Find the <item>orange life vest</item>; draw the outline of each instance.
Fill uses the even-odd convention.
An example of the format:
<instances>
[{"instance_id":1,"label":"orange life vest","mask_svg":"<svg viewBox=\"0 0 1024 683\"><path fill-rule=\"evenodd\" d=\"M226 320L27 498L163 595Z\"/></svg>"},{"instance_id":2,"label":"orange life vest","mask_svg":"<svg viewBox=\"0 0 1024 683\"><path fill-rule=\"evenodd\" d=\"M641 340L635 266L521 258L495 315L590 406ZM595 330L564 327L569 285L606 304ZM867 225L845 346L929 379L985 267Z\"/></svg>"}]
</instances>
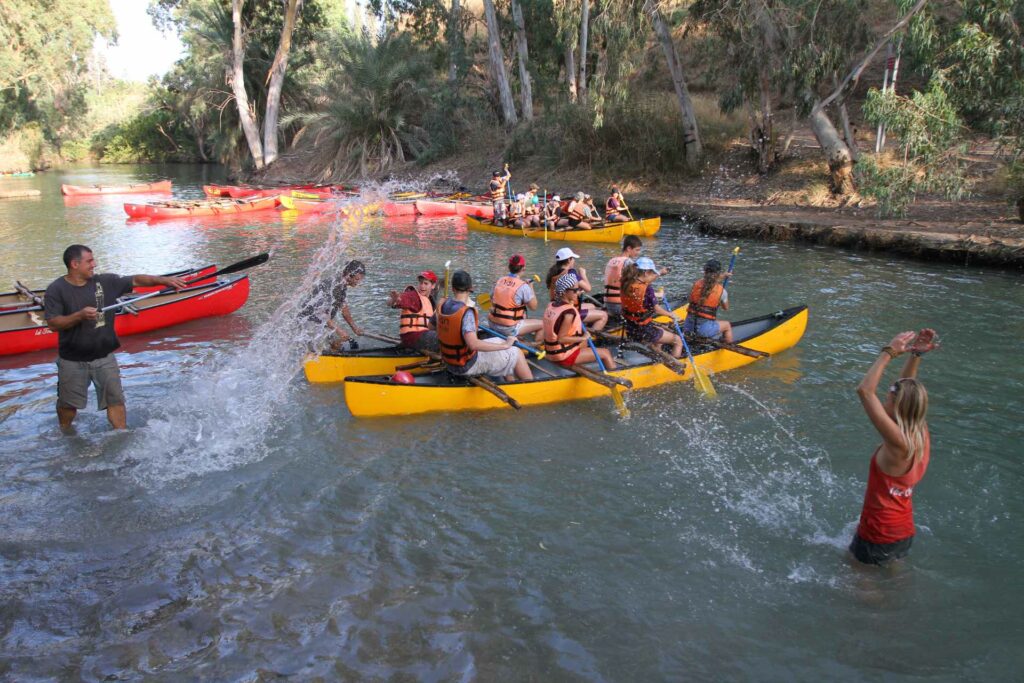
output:
<instances>
[{"instance_id":1,"label":"orange life vest","mask_svg":"<svg viewBox=\"0 0 1024 683\"><path fill-rule=\"evenodd\" d=\"M621 274L624 267L628 260L631 260L626 256L620 256L610 259L607 265L605 276L605 296L604 300L606 304L621 304Z\"/></svg>"},{"instance_id":2,"label":"orange life vest","mask_svg":"<svg viewBox=\"0 0 1024 683\"><path fill-rule=\"evenodd\" d=\"M400 314L400 321L399 334L403 335L408 333L421 332L429 329L429 322L431 317L434 313L434 308L429 298L423 295L418 293L421 303L421 309L417 313L409 309L401 309ZM406 291L415 288L409 287Z\"/></svg>"},{"instance_id":3,"label":"orange life vest","mask_svg":"<svg viewBox=\"0 0 1024 683\"><path fill-rule=\"evenodd\" d=\"M711 289L707 296L701 299L701 293L703 286L703 279L696 281L691 289L689 297L689 304L688 313L692 314L705 319L714 320L717 318L717 310L720 305L724 289L721 284L716 283Z\"/></svg>"},{"instance_id":4,"label":"orange life vest","mask_svg":"<svg viewBox=\"0 0 1024 683\"><path fill-rule=\"evenodd\" d=\"M569 217L574 220L584 220L587 216L585 209L580 207L585 207L585 203L574 201L569 204L568 211Z\"/></svg>"},{"instance_id":5,"label":"orange life vest","mask_svg":"<svg viewBox=\"0 0 1024 683\"><path fill-rule=\"evenodd\" d=\"M451 314L445 314L439 309L437 313L437 332L442 358L446 364L458 367L463 367L476 355L476 351L470 349L466 343L462 333L463 317L470 311L476 321L476 310L463 304L458 310Z\"/></svg>"},{"instance_id":6,"label":"orange life vest","mask_svg":"<svg viewBox=\"0 0 1024 683\"><path fill-rule=\"evenodd\" d=\"M545 310L542 319L543 324L544 344L548 359L554 361L560 361L570 356L583 342L578 342L570 344L564 344L558 341L559 334L556 326L561 315L567 311L571 311L571 323L570 336L582 336L582 325L579 313L575 308L565 302L551 302Z\"/></svg>"},{"instance_id":7,"label":"orange life vest","mask_svg":"<svg viewBox=\"0 0 1024 683\"><path fill-rule=\"evenodd\" d=\"M492 183L497 183L497 188L493 188L489 189L489 194L493 202L494 201L502 201L505 196L505 189L506 181L503 179L492 180Z\"/></svg>"},{"instance_id":8,"label":"orange life vest","mask_svg":"<svg viewBox=\"0 0 1024 683\"><path fill-rule=\"evenodd\" d=\"M491 310L488 317L495 324L510 327L526 317L527 305L515 305L515 296L520 287L526 284L524 280L512 275L508 275L499 279L495 285L491 305Z\"/></svg>"},{"instance_id":9,"label":"orange life vest","mask_svg":"<svg viewBox=\"0 0 1024 683\"><path fill-rule=\"evenodd\" d=\"M614 195L607 197L605 207L606 216L610 216L615 215L621 213L621 207L612 207L611 204L612 200L616 198Z\"/></svg>"},{"instance_id":10,"label":"orange life vest","mask_svg":"<svg viewBox=\"0 0 1024 683\"><path fill-rule=\"evenodd\" d=\"M633 282L622 294L622 314L625 319L637 325L648 325L653 319L654 315L654 311L646 306L644 302L646 292L648 285L642 282Z\"/></svg>"}]
</instances>

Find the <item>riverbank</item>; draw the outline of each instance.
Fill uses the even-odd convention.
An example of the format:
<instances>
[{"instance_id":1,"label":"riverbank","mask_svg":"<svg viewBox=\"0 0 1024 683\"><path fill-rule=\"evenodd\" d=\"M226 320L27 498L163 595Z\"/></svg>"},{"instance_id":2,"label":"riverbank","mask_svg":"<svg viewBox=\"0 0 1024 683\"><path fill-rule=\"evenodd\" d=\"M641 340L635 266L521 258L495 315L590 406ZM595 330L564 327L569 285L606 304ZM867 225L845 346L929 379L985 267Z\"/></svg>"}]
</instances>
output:
<instances>
[{"instance_id":1,"label":"riverbank","mask_svg":"<svg viewBox=\"0 0 1024 683\"><path fill-rule=\"evenodd\" d=\"M641 214L684 217L704 234L772 241L806 242L847 249L889 253L922 260L938 260L965 265L1024 269L1024 226L999 183L998 165L984 149L974 150L971 172L973 188L971 198L956 202L937 197L919 196L899 218L879 218L874 202L859 196L840 204L826 190L825 165L813 136L798 135L776 170L764 177L755 172L747 146L737 143L707 163L704 173L695 177L642 176L628 180L594 168L556 169L528 161L512 165L512 187L525 188L531 181L564 195L581 189L600 199L613 183L622 189L632 207ZM439 188L463 185L481 192L492 171L502 166L504 149L500 142L482 139L467 142L461 153L425 167L409 165L391 175L392 179L428 182ZM302 154L291 154L258 181L294 181L309 178Z\"/></svg>"}]
</instances>

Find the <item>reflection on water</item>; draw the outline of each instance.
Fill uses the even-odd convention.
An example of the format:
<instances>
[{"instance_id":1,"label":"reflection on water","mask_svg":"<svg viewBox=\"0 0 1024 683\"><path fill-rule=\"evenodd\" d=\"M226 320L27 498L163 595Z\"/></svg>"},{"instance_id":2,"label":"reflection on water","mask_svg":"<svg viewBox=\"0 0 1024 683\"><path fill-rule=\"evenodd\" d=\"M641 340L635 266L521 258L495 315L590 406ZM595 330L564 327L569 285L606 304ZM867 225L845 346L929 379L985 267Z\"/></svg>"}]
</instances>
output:
<instances>
[{"instance_id":1,"label":"reflection on water","mask_svg":"<svg viewBox=\"0 0 1024 683\"><path fill-rule=\"evenodd\" d=\"M251 272L251 300L236 314L124 339L120 357L129 404L129 432L112 434L100 412L83 411L75 437L60 436L54 420L55 377L52 352L0 359L0 670L14 679L262 679L275 675L332 680L672 680L906 677L1011 679L1020 669L1021 602L1011 590L1024 553L1018 528L1024 470L1015 455L1024 396L1024 369L1005 360L1005 339L1024 323L1024 295L1018 276L781 244L744 243L731 289L734 320L805 302L811 307L809 331L797 349L714 378L719 400L702 400L688 381L631 395L632 420L623 425L607 399L511 411L355 421L348 416L339 386L307 386L299 370L306 343L318 344L325 331L300 324L295 314L315 282L355 257L367 262L368 278L348 295L356 321L365 328L394 334L396 314L382 305L388 291L411 283L422 269L467 268L483 292L514 252L525 255L528 272L546 273L559 243L467 232L462 221L273 213L199 220L128 223L117 197L67 203L54 193L58 184L150 180L173 172L177 197L197 197L214 169L107 167L28 179L45 194L36 203L0 203L0 280L43 286L61 273L60 251L73 241L91 245L107 272L158 272L272 252L271 261ZM927 325L939 328L945 344L921 369L932 399L933 462L915 497L920 530L910 560L891 573L852 566L843 550L855 526L874 437L853 390L875 353L897 330ZM646 253L673 267L665 289L679 299L708 256L726 257L732 246L668 221ZM580 262L595 283L616 245L579 244Z\"/></svg>"}]
</instances>

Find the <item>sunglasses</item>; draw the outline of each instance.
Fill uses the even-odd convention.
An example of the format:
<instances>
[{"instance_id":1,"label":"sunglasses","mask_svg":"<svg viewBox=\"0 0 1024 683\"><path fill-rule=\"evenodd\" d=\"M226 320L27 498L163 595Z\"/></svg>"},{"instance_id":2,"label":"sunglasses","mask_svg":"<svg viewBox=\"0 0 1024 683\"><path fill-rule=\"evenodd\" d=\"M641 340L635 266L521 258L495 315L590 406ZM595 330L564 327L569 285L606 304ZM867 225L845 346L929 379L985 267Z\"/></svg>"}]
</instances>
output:
<instances>
[{"instance_id":1,"label":"sunglasses","mask_svg":"<svg viewBox=\"0 0 1024 683\"><path fill-rule=\"evenodd\" d=\"M901 378L897 380L890 386L889 391L890 394L896 394L899 389L899 384L911 378Z\"/></svg>"}]
</instances>

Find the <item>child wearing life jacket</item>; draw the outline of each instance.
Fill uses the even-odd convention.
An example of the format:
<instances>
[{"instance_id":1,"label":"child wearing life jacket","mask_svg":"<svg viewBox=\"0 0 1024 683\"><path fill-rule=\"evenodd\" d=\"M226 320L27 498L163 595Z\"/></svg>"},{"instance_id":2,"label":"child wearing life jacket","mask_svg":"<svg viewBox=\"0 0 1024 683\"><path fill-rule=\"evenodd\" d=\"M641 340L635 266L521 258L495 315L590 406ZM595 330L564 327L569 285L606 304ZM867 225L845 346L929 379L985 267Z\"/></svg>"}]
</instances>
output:
<instances>
[{"instance_id":1,"label":"child wearing life jacket","mask_svg":"<svg viewBox=\"0 0 1024 683\"><path fill-rule=\"evenodd\" d=\"M721 336L725 342L730 344L733 340L731 323L717 319L718 309L729 310L729 304L727 291L722 283L732 275L731 271L722 273L722 265L717 259L711 259L705 265L703 278L694 282L689 295L689 307L683 328L684 333L717 340Z\"/></svg>"},{"instance_id":2,"label":"child wearing life jacket","mask_svg":"<svg viewBox=\"0 0 1024 683\"><path fill-rule=\"evenodd\" d=\"M586 275L586 269L575 269L576 259L581 258L571 248L565 247L556 251L555 262L547 273L546 282L549 293L549 300L555 300L554 284L558 277L565 273L571 273L576 276L582 293L590 292L592 288ZM580 307L582 318L589 329L597 331L604 329L608 319L608 314L603 310L589 303L583 303Z\"/></svg>"},{"instance_id":3,"label":"child wearing life jacket","mask_svg":"<svg viewBox=\"0 0 1024 683\"><path fill-rule=\"evenodd\" d=\"M519 276L526 264L523 255L515 254L508 260L509 272L495 283L491 296L491 308L488 314L488 328L505 336L521 336L537 332L542 328L542 321L538 319L529 319L526 312L538 309L538 302L530 282Z\"/></svg>"},{"instance_id":4,"label":"child wearing life jacket","mask_svg":"<svg viewBox=\"0 0 1024 683\"><path fill-rule=\"evenodd\" d=\"M672 355L677 358L682 355L682 341L679 336L654 324L654 317L661 315L677 320L677 316L660 305L654 289L651 284L659 275L658 269L651 258L641 257L634 263L628 264L623 270L621 283L622 289L622 312L627 336L632 340L653 345L672 345Z\"/></svg>"},{"instance_id":5,"label":"child wearing life jacket","mask_svg":"<svg viewBox=\"0 0 1024 683\"><path fill-rule=\"evenodd\" d=\"M590 334L584 332L578 305L580 292L579 281L573 273L564 273L555 282L555 298L548 306L543 315L544 344L547 359L567 367L577 364L595 361L594 352L587 343ZM598 347L597 351L607 369L615 369L616 365L610 350Z\"/></svg>"},{"instance_id":6,"label":"child wearing life jacket","mask_svg":"<svg viewBox=\"0 0 1024 683\"><path fill-rule=\"evenodd\" d=\"M435 295L438 278L434 271L427 270L418 274L416 287L409 285L401 295L394 291L389 293L388 307L400 309L399 322L399 335L403 346L409 349L439 351L435 314L436 305Z\"/></svg>"}]
</instances>

